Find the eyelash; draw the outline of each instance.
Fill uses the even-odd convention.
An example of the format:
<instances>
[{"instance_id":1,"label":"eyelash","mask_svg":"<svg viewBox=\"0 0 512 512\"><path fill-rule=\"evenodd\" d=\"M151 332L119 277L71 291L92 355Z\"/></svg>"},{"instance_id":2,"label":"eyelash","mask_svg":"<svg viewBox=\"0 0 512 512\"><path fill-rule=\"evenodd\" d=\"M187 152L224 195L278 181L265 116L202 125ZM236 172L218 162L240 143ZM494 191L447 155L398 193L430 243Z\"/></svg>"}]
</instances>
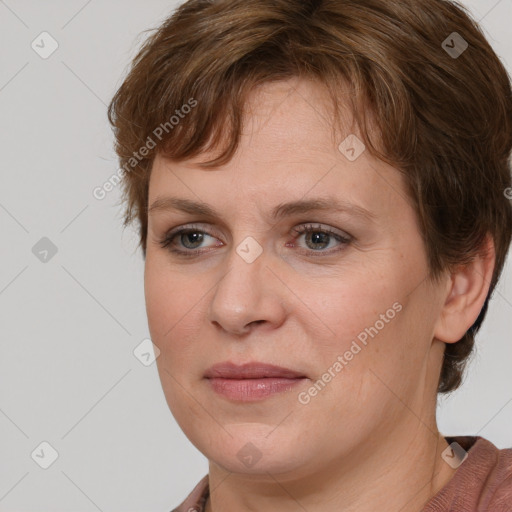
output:
<instances>
[{"instance_id":1,"label":"eyelash","mask_svg":"<svg viewBox=\"0 0 512 512\"><path fill-rule=\"evenodd\" d=\"M176 249L171 245L175 238L181 235L196 233L205 234L209 236L213 236L198 227L192 225L187 227L181 227L166 234L159 242L160 246L179 256L190 257L196 257L210 250L202 251L192 249L184 250ZM328 228L323 230L320 225L315 226L312 224L306 224L292 230L297 234L297 238L304 234L317 232L329 235L342 244L340 248L328 251L321 251L306 250L306 252L315 256L327 256L342 251L346 246L352 242L353 238L349 236L344 236L339 234Z\"/></svg>"}]
</instances>

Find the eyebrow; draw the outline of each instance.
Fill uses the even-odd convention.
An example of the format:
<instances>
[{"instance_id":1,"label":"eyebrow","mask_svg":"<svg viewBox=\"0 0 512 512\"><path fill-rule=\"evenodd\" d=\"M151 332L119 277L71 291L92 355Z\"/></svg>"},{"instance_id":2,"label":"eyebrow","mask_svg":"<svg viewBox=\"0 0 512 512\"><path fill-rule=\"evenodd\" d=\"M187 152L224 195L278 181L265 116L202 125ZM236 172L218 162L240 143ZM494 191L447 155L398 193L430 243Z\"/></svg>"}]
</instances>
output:
<instances>
[{"instance_id":1,"label":"eyebrow","mask_svg":"<svg viewBox=\"0 0 512 512\"><path fill-rule=\"evenodd\" d=\"M307 200L299 200L279 204L271 211L270 218L274 220L278 220L288 216L317 211L329 211L345 213L349 214L367 221L374 221L376 218L375 214L366 209L354 204L332 197L326 197ZM158 197L151 205L148 209L148 214L159 211L167 211L174 210L179 211L193 215L199 215L210 218L218 218L220 217L216 210L206 203L194 201L188 199L173 197Z\"/></svg>"}]
</instances>

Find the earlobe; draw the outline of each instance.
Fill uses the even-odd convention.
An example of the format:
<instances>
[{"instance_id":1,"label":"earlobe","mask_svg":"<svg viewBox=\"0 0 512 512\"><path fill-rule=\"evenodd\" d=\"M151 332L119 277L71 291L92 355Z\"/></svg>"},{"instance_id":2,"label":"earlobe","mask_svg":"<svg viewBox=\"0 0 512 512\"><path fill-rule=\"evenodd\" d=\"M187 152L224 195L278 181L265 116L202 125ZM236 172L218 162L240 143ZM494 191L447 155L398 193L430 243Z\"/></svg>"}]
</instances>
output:
<instances>
[{"instance_id":1,"label":"earlobe","mask_svg":"<svg viewBox=\"0 0 512 512\"><path fill-rule=\"evenodd\" d=\"M487 297L492 279L495 263L495 247L491 236L487 235L485 243L480 252L469 264L460 267L449 276L447 286L446 298L439 316L434 333L435 338L447 343L454 343L460 340L477 319Z\"/></svg>"}]
</instances>

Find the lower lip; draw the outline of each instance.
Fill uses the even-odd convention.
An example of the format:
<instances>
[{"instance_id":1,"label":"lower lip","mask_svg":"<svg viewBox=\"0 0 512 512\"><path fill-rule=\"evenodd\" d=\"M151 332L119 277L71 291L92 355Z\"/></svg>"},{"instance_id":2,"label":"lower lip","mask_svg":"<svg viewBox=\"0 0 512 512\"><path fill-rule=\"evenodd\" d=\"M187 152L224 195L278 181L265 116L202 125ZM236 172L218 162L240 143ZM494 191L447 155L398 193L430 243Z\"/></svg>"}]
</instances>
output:
<instances>
[{"instance_id":1,"label":"lower lip","mask_svg":"<svg viewBox=\"0 0 512 512\"><path fill-rule=\"evenodd\" d=\"M210 378L209 381L214 391L230 399L240 401L253 401L260 400L275 394L291 390L305 379L303 378L272 378L242 379Z\"/></svg>"}]
</instances>

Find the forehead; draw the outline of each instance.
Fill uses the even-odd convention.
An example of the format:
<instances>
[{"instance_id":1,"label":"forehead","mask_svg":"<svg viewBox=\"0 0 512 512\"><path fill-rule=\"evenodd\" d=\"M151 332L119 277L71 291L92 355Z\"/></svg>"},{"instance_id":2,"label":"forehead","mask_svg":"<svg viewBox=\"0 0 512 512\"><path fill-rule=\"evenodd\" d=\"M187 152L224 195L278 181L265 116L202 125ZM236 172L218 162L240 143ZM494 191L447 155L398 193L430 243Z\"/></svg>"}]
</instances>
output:
<instances>
[{"instance_id":1,"label":"forehead","mask_svg":"<svg viewBox=\"0 0 512 512\"><path fill-rule=\"evenodd\" d=\"M247 154L260 160L279 158L313 160L321 154L332 157L333 153L337 156L336 151L338 145L348 134L355 134L361 138L358 127L354 125L352 112L341 93L341 127L335 126L333 116L333 106L325 86L314 81L294 78L285 81L266 83L252 91L244 108L244 123L243 134L245 138L243 148Z\"/></svg>"},{"instance_id":2,"label":"forehead","mask_svg":"<svg viewBox=\"0 0 512 512\"><path fill-rule=\"evenodd\" d=\"M166 192L193 200L218 204L227 201L250 202L254 204L271 203L275 205L283 201L283 196L290 200L322 195L337 196L370 209L371 205L397 202L405 193L400 174L388 164L378 161L361 148L361 135L348 106L341 104L343 126L335 127L329 110L332 106L326 90L315 82L294 79L287 81L264 84L251 94L246 106L244 124L238 149L231 161L217 168L206 169L199 167L198 163L211 159L214 153L204 153L185 161L175 162L158 154L153 163L150 184L150 202ZM360 145L355 148L362 152L355 160L347 158L345 139Z\"/></svg>"}]
</instances>

